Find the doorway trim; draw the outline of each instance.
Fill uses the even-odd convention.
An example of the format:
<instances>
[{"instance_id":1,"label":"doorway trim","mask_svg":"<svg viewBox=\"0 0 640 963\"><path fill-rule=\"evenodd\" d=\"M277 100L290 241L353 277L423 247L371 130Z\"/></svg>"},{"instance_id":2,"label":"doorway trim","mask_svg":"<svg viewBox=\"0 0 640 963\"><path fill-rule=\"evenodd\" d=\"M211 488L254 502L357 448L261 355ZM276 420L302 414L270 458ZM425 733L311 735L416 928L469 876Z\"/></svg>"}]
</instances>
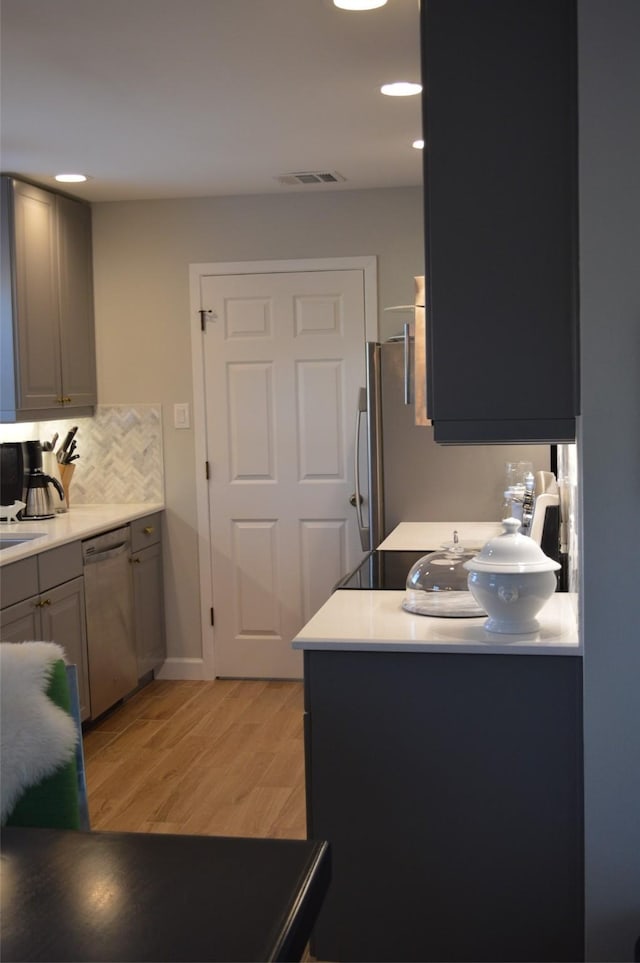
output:
<instances>
[{"instance_id":1,"label":"doorway trim","mask_svg":"<svg viewBox=\"0 0 640 963\"><path fill-rule=\"evenodd\" d=\"M201 294L201 277L206 276L219 276L235 274L283 273L348 270L363 270L364 280L365 340L378 340L377 257L367 256L228 262L192 263L189 267L190 317L193 391L193 418L195 461L196 501L201 637L201 660L188 660L182 666L183 671L175 678L212 680L215 676L214 628L211 623L212 549L210 542L210 528L208 482L206 477L207 443L204 366L200 312ZM171 669L179 668L175 663Z\"/></svg>"}]
</instances>

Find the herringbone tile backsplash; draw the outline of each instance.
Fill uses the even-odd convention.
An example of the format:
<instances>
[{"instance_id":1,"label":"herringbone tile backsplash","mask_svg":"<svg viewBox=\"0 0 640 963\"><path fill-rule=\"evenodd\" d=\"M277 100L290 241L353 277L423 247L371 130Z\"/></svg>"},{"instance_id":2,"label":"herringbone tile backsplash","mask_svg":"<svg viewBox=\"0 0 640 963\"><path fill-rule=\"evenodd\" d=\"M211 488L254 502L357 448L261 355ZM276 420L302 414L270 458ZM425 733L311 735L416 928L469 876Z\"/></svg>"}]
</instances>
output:
<instances>
[{"instance_id":1,"label":"herringbone tile backsplash","mask_svg":"<svg viewBox=\"0 0 640 963\"><path fill-rule=\"evenodd\" d=\"M76 436L81 457L77 462L72 484L71 504L123 503L163 501L163 471L161 407L152 405L123 406L98 406L94 418L83 421Z\"/></svg>"},{"instance_id":2,"label":"herringbone tile backsplash","mask_svg":"<svg viewBox=\"0 0 640 963\"><path fill-rule=\"evenodd\" d=\"M8 426L3 425L0 440L13 440L38 439L43 442L52 439L55 432L59 434L56 450L71 426L78 424L76 452L81 456L74 463L75 467L70 492L70 505L91 504L158 502L164 501L164 487L162 433L162 412L160 404L138 404L134 405L108 405L98 406L94 417Z\"/></svg>"}]
</instances>

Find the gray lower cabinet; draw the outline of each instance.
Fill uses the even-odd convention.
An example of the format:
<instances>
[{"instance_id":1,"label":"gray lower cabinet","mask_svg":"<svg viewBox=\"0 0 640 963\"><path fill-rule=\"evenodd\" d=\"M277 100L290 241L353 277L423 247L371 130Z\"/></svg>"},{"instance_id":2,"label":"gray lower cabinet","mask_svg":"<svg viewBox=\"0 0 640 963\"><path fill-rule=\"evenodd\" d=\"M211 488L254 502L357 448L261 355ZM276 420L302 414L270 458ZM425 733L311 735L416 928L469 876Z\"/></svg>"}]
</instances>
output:
<instances>
[{"instance_id":1,"label":"gray lower cabinet","mask_svg":"<svg viewBox=\"0 0 640 963\"><path fill-rule=\"evenodd\" d=\"M42 625L39 596L34 596L10 606L6 606L0 610L0 637L3 642L42 641Z\"/></svg>"},{"instance_id":2,"label":"gray lower cabinet","mask_svg":"<svg viewBox=\"0 0 640 963\"><path fill-rule=\"evenodd\" d=\"M88 719L91 715L89 697L84 587L84 579L80 577L45 593L49 604L41 609L43 639L58 641L64 646L68 663L73 663L77 666L81 721Z\"/></svg>"},{"instance_id":3,"label":"gray lower cabinet","mask_svg":"<svg viewBox=\"0 0 640 963\"><path fill-rule=\"evenodd\" d=\"M20 421L92 414L97 399L92 268L91 208L88 204L5 175L2 179L2 286L8 297L3 298L0 324L3 350L0 406L2 421Z\"/></svg>"},{"instance_id":4,"label":"gray lower cabinet","mask_svg":"<svg viewBox=\"0 0 640 963\"><path fill-rule=\"evenodd\" d=\"M161 529L161 515L156 513L131 522L131 560L132 566L136 647L139 680L158 668L166 659L166 644Z\"/></svg>"},{"instance_id":5,"label":"gray lower cabinet","mask_svg":"<svg viewBox=\"0 0 640 963\"><path fill-rule=\"evenodd\" d=\"M4 642L41 641L55 641L63 647L68 661L77 665L81 717L83 721L90 717L84 584L79 543L72 543L37 556L2 568L3 601L14 603L5 605L0 612L0 636ZM29 595L16 601L16 597L39 586L37 594ZM28 578L33 571L34 578Z\"/></svg>"},{"instance_id":6,"label":"gray lower cabinet","mask_svg":"<svg viewBox=\"0 0 640 963\"><path fill-rule=\"evenodd\" d=\"M583 959L582 771L581 734L581 660L575 657L511 655L306 651L305 656L305 741L308 836L331 842L332 882L313 934L312 952L318 959L352 961L574 961Z\"/></svg>"},{"instance_id":7,"label":"gray lower cabinet","mask_svg":"<svg viewBox=\"0 0 640 963\"><path fill-rule=\"evenodd\" d=\"M138 552L132 556L136 649L138 664L138 677L142 678L162 664L166 656L164 608L163 601L163 581L162 548L160 543Z\"/></svg>"},{"instance_id":8,"label":"gray lower cabinet","mask_svg":"<svg viewBox=\"0 0 640 963\"><path fill-rule=\"evenodd\" d=\"M1 570L2 606L0 613L0 638L7 643L35 640L55 641L64 648L68 661L77 665L82 722L108 710L109 704L91 708L85 590L81 541L76 541L4 566ZM129 608L133 597L137 674L139 681L161 666L166 657L166 642L161 528L161 513L154 513L130 522L131 550L130 560L131 580L124 575ZM109 665L109 653L101 650L92 665L94 673L103 671L103 663ZM116 599L106 599L104 605L115 605Z\"/></svg>"}]
</instances>

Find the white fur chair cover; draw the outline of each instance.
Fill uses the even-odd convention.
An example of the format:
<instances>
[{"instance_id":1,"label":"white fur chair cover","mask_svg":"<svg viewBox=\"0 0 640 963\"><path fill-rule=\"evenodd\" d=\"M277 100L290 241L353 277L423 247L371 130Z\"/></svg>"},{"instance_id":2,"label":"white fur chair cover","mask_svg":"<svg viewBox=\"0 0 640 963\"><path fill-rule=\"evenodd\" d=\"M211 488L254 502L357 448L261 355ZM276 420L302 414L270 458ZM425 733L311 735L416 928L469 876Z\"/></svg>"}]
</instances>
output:
<instances>
[{"instance_id":1,"label":"white fur chair cover","mask_svg":"<svg viewBox=\"0 0 640 963\"><path fill-rule=\"evenodd\" d=\"M0 643L0 772L1 818L2 825L24 791L39 782L72 757L78 736L73 718L49 699L46 694L53 663L65 657L63 648L53 642Z\"/></svg>"}]
</instances>

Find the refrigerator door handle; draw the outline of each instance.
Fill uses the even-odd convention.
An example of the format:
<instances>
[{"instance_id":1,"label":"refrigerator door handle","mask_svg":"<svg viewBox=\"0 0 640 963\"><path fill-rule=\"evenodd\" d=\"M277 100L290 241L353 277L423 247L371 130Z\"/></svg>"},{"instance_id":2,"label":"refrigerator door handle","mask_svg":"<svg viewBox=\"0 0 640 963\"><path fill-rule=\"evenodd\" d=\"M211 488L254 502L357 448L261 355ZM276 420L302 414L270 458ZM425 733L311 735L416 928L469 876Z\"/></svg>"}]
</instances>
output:
<instances>
[{"instance_id":1,"label":"refrigerator door handle","mask_svg":"<svg viewBox=\"0 0 640 963\"><path fill-rule=\"evenodd\" d=\"M364 525L362 507L364 501L360 487L360 469L359 465L360 441L362 417L367 413L367 397L365 388L361 388L359 393L358 406L356 413L354 457L354 478L355 490L352 503L355 505L358 528L362 548L364 552L370 550L370 529Z\"/></svg>"},{"instance_id":2,"label":"refrigerator door handle","mask_svg":"<svg viewBox=\"0 0 640 963\"><path fill-rule=\"evenodd\" d=\"M408 322L403 325L404 343L404 405L411 405L411 392L410 388L411 378L411 370L410 366L411 360L411 354L410 347L411 343L410 336L410 323Z\"/></svg>"}]
</instances>

